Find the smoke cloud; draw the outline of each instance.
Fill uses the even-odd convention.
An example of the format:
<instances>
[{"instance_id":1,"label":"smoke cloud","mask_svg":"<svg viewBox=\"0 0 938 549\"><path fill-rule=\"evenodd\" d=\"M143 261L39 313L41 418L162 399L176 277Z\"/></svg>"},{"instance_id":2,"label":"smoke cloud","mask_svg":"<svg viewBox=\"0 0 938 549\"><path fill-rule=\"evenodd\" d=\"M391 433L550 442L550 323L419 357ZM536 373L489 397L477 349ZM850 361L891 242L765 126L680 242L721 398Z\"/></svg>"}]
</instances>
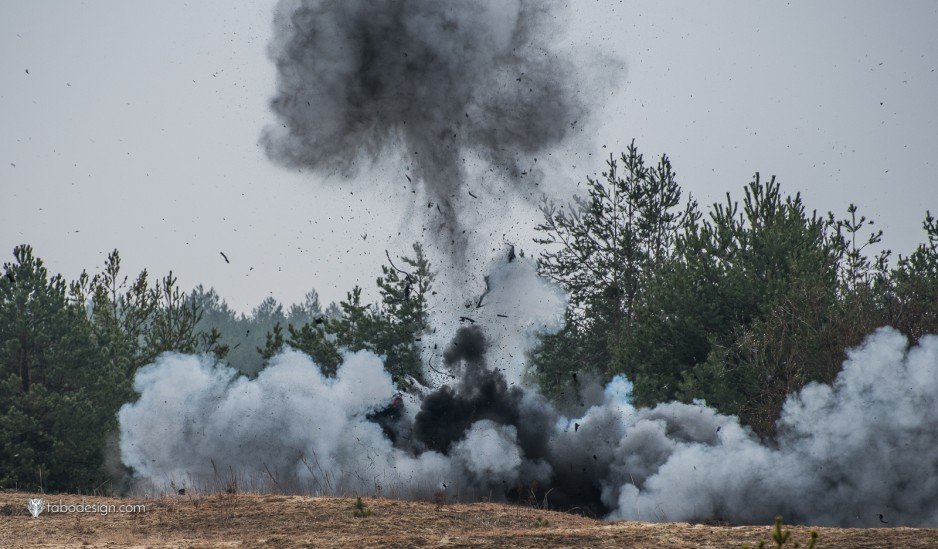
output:
<instances>
[{"instance_id":1,"label":"smoke cloud","mask_svg":"<svg viewBox=\"0 0 938 549\"><path fill-rule=\"evenodd\" d=\"M275 37L269 49L278 71L278 90L270 105L281 123L267 129L261 139L271 159L286 166L351 177L380 156L390 155L402 158L412 167L408 178L425 189L429 202L424 210L442 219L448 241L460 245L459 203L471 197L465 185L467 164L480 160L499 173L498 181L515 190L538 185L532 158L558 144L586 121L585 97L572 88L579 82L573 62L551 45L563 17L556 3L524 0L469 0L451 3L432 0L367 1L363 0L282 0L275 13ZM378 179L383 186L403 183L403 175Z\"/></svg>"},{"instance_id":2,"label":"smoke cloud","mask_svg":"<svg viewBox=\"0 0 938 549\"><path fill-rule=\"evenodd\" d=\"M763 442L733 416L724 415L702 403L667 403L644 409L631 405L631 385L623 376L584 391L585 410L567 418L524 380L525 355L535 334L560 328L566 299L538 276L532 263L519 259L491 267L482 296L462 304L453 299L426 339L441 350L427 353L432 387L419 395L405 395L401 411L390 407L396 390L379 357L366 352L348 353L334 377L325 376L307 355L285 351L252 379L208 357L167 354L137 372L134 387L140 397L119 410L121 458L140 489L161 491L181 487L409 497L538 502L595 516L649 520L726 520L736 523L767 523L781 513L787 521L846 526L897 525L938 527L938 336L925 336L914 347L894 329L882 328L851 352L832 385L811 384L790 396L783 409L776 439ZM586 115L586 101L569 86L579 81L571 61L550 47L557 13L554 4L522 0L445 2L428 0L282 0L276 11L277 34L270 50L278 70L278 92L271 105L281 124L266 131L262 140L271 158L287 166L350 177L379 157L398 154L409 164L413 183L424 191L457 255L466 243L458 214L467 195L467 166L478 160L489 165L512 192L538 182L521 164L530 156L560 144Z\"/></svg>"},{"instance_id":3,"label":"smoke cloud","mask_svg":"<svg viewBox=\"0 0 938 549\"><path fill-rule=\"evenodd\" d=\"M406 406L396 443L365 416L387 405L394 388L378 357L365 353L348 354L334 379L323 376L309 358L297 353L283 353L253 381L203 357L168 354L138 373L134 384L141 398L124 406L119 414L122 458L143 485L160 490L173 485L216 486L227 470L256 481L261 489L429 497L443 490L447 497L469 500L485 497L513 501L534 497L552 506L615 518L650 520L726 520L736 523L766 523L779 513L792 522L847 526L879 526L881 514L891 525L938 526L938 460L932 451L938 444L938 336L925 336L915 347L893 329L881 328L850 354L833 385L810 384L789 398L783 410L776 441L762 442L734 417L723 415L701 403L668 403L641 410L629 404L630 382L618 376L605 387L601 399L578 418L565 418L533 390L512 386L485 362L487 342L480 327L462 329L444 354L459 379Z\"/></svg>"}]
</instances>

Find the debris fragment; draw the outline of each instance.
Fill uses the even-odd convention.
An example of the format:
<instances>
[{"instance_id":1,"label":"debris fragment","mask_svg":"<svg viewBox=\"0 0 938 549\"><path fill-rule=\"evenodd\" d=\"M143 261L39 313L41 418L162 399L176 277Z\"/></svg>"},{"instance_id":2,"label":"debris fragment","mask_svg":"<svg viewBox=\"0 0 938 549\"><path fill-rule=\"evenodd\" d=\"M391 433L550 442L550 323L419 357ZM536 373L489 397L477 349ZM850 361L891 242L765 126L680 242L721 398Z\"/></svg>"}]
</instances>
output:
<instances>
[{"instance_id":1,"label":"debris fragment","mask_svg":"<svg viewBox=\"0 0 938 549\"><path fill-rule=\"evenodd\" d=\"M484 279L485 285L485 290L479 297L476 304L476 308L481 308L483 305L483 301L485 297L490 291L490 286L489 277L485 275Z\"/></svg>"}]
</instances>

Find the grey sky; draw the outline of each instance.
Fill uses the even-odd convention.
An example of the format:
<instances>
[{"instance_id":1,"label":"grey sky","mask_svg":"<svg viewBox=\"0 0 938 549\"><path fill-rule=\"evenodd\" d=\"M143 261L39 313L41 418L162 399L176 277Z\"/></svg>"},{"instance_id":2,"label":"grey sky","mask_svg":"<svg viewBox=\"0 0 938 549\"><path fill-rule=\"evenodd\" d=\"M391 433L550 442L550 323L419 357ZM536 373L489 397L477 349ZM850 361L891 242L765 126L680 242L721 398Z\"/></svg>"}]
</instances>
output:
<instances>
[{"instance_id":1,"label":"grey sky","mask_svg":"<svg viewBox=\"0 0 938 549\"><path fill-rule=\"evenodd\" d=\"M5 262L17 243L31 243L52 269L70 277L99 267L108 250L120 248L129 273L145 267L158 274L174 268L185 288L200 282L217 288L232 306L246 311L268 294L290 303L315 286L327 301L338 298L354 283L371 286L387 249L403 251L413 238L399 219L409 213L407 193L398 199L366 192L366 180L350 186L318 180L271 165L256 143L263 127L274 120L266 105L275 87L275 72L265 53L271 29L272 1L242 2L16 2L0 3L0 250ZM920 223L926 209L938 210L938 33L938 2L726 2L688 3L583 1L572 3L568 46L598 48L625 61L625 74L597 112L597 123L576 145L594 144L592 157L572 154L556 172L558 181L600 170L603 153L622 149L634 136L645 155L670 154L684 188L705 204L741 189L755 171L778 175L784 190L803 192L810 207L841 212L853 200L886 231L886 245L905 254L921 240ZM506 226L521 236L533 222L529 210L519 210ZM399 174L378 172L373 176L398 178Z\"/></svg>"}]
</instances>

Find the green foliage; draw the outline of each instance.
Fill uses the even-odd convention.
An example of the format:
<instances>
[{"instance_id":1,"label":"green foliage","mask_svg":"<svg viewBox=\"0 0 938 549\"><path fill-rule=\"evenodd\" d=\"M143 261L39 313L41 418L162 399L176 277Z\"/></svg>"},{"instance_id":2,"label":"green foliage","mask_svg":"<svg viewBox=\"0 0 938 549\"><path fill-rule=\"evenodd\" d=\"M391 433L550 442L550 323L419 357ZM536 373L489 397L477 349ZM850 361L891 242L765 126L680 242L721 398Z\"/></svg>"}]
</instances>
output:
<instances>
[{"instance_id":1,"label":"green foliage","mask_svg":"<svg viewBox=\"0 0 938 549\"><path fill-rule=\"evenodd\" d=\"M540 271L562 285L572 295L565 328L558 333L543 337L530 356L540 384L554 398L570 399L575 372L589 369L605 379L624 372L634 384L635 403L646 406L665 401L702 399L725 413L736 414L760 434L771 435L786 396L811 381L831 382L839 371L846 350L881 325L893 325L914 339L938 330L938 224L929 212L923 225L929 241L889 267L890 252L881 248L883 233L851 203L844 218L809 211L799 194L785 195L774 177L765 182L757 172L738 202L729 195L702 216L691 199L681 205L681 191L666 155L653 170L645 166L633 143L617 162L610 159L601 179L587 178L587 196L566 209L545 205L539 241L547 246L539 260Z\"/></svg>"},{"instance_id":2,"label":"green foliage","mask_svg":"<svg viewBox=\"0 0 938 549\"><path fill-rule=\"evenodd\" d=\"M265 346L256 348L258 353L259 353L265 364L274 356L278 354L283 350L284 340L281 326L279 322L274 326L273 330L265 335Z\"/></svg>"},{"instance_id":3,"label":"green foliage","mask_svg":"<svg viewBox=\"0 0 938 549\"><path fill-rule=\"evenodd\" d=\"M392 262L382 267L382 276L377 279L380 300L376 303L365 303L361 287L355 286L339 304L332 304L324 312L315 290L307 293L303 303L292 305L286 314L277 300L268 297L248 315L237 315L212 291L199 287L190 294L189 301L205 312L205 319L197 322L197 328L215 336L214 345L228 353L228 363L243 373L255 374L286 347L309 355L327 376L334 376L342 360L341 350L352 352L366 350L383 357L385 367L400 388L408 388L413 382L424 383L420 341L427 328L428 302L434 276L422 247L414 243L412 255L399 258L400 268ZM250 346L253 352L246 355L243 350Z\"/></svg>"},{"instance_id":4,"label":"green foliage","mask_svg":"<svg viewBox=\"0 0 938 549\"><path fill-rule=\"evenodd\" d=\"M357 497L354 506L353 512L353 516L357 518L363 518L368 517L372 515L372 510L366 506L361 497Z\"/></svg>"},{"instance_id":5,"label":"green foliage","mask_svg":"<svg viewBox=\"0 0 938 549\"><path fill-rule=\"evenodd\" d=\"M93 276L83 273L69 284L59 275L51 275L29 246L17 246L13 262L4 264L0 287L0 433L0 488L86 491L107 490L110 477L103 469L105 440L116 430L116 412L122 404L135 398L130 386L136 370L166 352L210 354L219 360L229 357L243 373L255 374L287 346L307 354L331 377L343 359L339 349L369 350L386 358L386 367L400 387L406 387L414 380L422 382L419 341L426 328L428 310L427 301L434 275L420 245L414 245L412 257L401 257L402 270L393 264L384 267L377 284L382 299L376 305L362 303L361 288L354 288L346 300L323 311L315 291L307 294L303 303L292 306L287 313L274 298L267 298L248 315L236 315L214 291L199 287L187 294L181 290L172 272L152 283L146 270L132 278L121 271L121 257L116 250L108 255L102 272Z\"/></svg>"},{"instance_id":6,"label":"green foliage","mask_svg":"<svg viewBox=\"0 0 938 549\"><path fill-rule=\"evenodd\" d=\"M786 545L791 538L791 531L783 528L781 517L776 517L774 525L771 531L771 536L776 547L780 549ZM809 539L806 547L809 549L815 549L820 534L815 530L809 531ZM755 547L762 549L766 546L765 540L760 540ZM797 549L801 546L799 542L794 542L793 545ZM743 549L749 549L749 544L744 544Z\"/></svg>"},{"instance_id":7,"label":"green foliage","mask_svg":"<svg viewBox=\"0 0 938 549\"><path fill-rule=\"evenodd\" d=\"M287 342L289 346L310 356L320 367L325 375L334 376L342 358L337 345L331 340L323 327L314 323L307 323L296 329L292 324L288 326L289 338Z\"/></svg>"},{"instance_id":8,"label":"green foliage","mask_svg":"<svg viewBox=\"0 0 938 549\"><path fill-rule=\"evenodd\" d=\"M116 428L116 413L120 405L134 397L130 385L135 370L165 351L210 352L221 358L225 351L217 332L201 332L195 329L201 314L199 307L188 302L178 289L172 273L151 286L145 271L132 280L120 273L120 255L115 251L108 256L103 272L92 277L85 273L68 285L60 275L51 275L28 245L14 248L14 261L3 265L3 276L0 280L0 403L0 487L55 491L107 491L110 478L103 470L105 440Z\"/></svg>"},{"instance_id":9,"label":"green foliage","mask_svg":"<svg viewBox=\"0 0 938 549\"><path fill-rule=\"evenodd\" d=\"M326 322L324 330L318 334L307 329L308 338L303 341L301 330L293 338L299 343L308 344L328 362L337 362L337 346L351 351L368 350L385 358L385 367L400 388L408 388L413 380L419 383L424 383L419 342L427 327L428 308L427 299L430 294L434 275L420 245L413 244L414 257L402 257L400 262L411 270L400 269L392 263L382 267L382 276L377 279L381 300L379 304L367 304L362 302L361 288L356 286L339 305L340 314ZM334 337L334 344L326 339L326 335Z\"/></svg>"},{"instance_id":10,"label":"green foliage","mask_svg":"<svg viewBox=\"0 0 938 549\"><path fill-rule=\"evenodd\" d=\"M535 240L551 249L538 259L539 273L560 284L570 295L570 310L567 316L567 329L557 336L549 336L546 343L554 348L579 351L580 369L605 373L615 360L622 345L633 338L638 309L650 279L660 267L670 260L680 228L698 218L695 202L689 201L681 208L681 191L667 156L661 156L655 167L648 167L633 142L618 160L610 156L601 178L587 177L588 198L576 198L567 208L548 203L543 207L544 222L536 228L543 236ZM555 353L538 351L532 357L533 365L542 384L549 393L558 394L567 384L558 384L568 373L569 363Z\"/></svg>"},{"instance_id":11,"label":"green foliage","mask_svg":"<svg viewBox=\"0 0 938 549\"><path fill-rule=\"evenodd\" d=\"M413 257L400 257L407 270L398 269L394 264L382 266L382 276L376 280L381 296L381 306L375 318L376 331L372 337L375 352L386 357L386 367L401 387L407 387L411 379L424 383L419 342L423 333L427 330L428 310L428 297L431 291L434 274L421 246L415 242L413 246Z\"/></svg>"},{"instance_id":12,"label":"green foliage","mask_svg":"<svg viewBox=\"0 0 938 549\"><path fill-rule=\"evenodd\" d=\"M4 275L0 280L0 403L0 461L0 486L12 488L59 490L97 487L108 478L101 472L104 433L115 424L114 412L127 394L123 372L117 364L107 361L103 347L97 343L83 305L68 299L65 282L60 275L50 276L41 260L33 256L30 246L18 246L14 251L14 262L3 264Z\"/></svg>"}]
</instances>

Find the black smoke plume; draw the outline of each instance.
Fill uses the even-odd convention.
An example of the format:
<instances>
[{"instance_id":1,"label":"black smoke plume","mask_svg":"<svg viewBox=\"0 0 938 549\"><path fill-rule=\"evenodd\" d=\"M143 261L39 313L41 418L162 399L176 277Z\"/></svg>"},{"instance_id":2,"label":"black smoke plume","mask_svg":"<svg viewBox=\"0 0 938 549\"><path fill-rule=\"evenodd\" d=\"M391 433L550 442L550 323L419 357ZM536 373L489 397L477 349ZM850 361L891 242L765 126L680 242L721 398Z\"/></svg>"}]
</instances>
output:
<instances>
[{"instance_id":1,"label":"black smoke plume","mask_svg":"<svg viewBox=\"0 0 938 549\"><path fill-rule=\"evenodd\" d=\"M429 449L446 454L452 444L464 438L472 425L481 420L488 420L497 424L513 426L517 431L518 443L525 456L536 459L546 456L549 434L557 417L547 402L538 402L538 407L533 406L522 389L516 386L510 387L501 373L488 367L485 360L487 344L482 328L476 326L460 328L444 355L445 364L453 371L461 372L459 383L454 387L446 385L429 395L423 400L420 411L416 414L413 433L415 437Z\"/></svg>"},{"instance_id":2,"label":"black smoke plume","mask_svg":"<svg viewBox=\"0 0 938 549\"><path fill-rule=\"evenodd\" d=\"M502 173L498 179L517 189L537 181L520 163L563 141L569 132L582 125L586 112L583 97L571 88L580 81L571 60L555 51L550 43L561 15L555 3L524 0L469 0L448 2L436 0L282 0L275 13L275 37L269 50L278 70L278 90L270 105L281 123L266 130L261 140L271 158L286 166L351 177L376 158L389 154L404 158L413 171L407 178L426 189L431 208L423 209L441 218L449 236L457 235L459 202L469 196L465 183L467 158L480 159ZM376 179L382 185L396 185L404 181L403 175Z\"/></svg>"}]
</instances>

